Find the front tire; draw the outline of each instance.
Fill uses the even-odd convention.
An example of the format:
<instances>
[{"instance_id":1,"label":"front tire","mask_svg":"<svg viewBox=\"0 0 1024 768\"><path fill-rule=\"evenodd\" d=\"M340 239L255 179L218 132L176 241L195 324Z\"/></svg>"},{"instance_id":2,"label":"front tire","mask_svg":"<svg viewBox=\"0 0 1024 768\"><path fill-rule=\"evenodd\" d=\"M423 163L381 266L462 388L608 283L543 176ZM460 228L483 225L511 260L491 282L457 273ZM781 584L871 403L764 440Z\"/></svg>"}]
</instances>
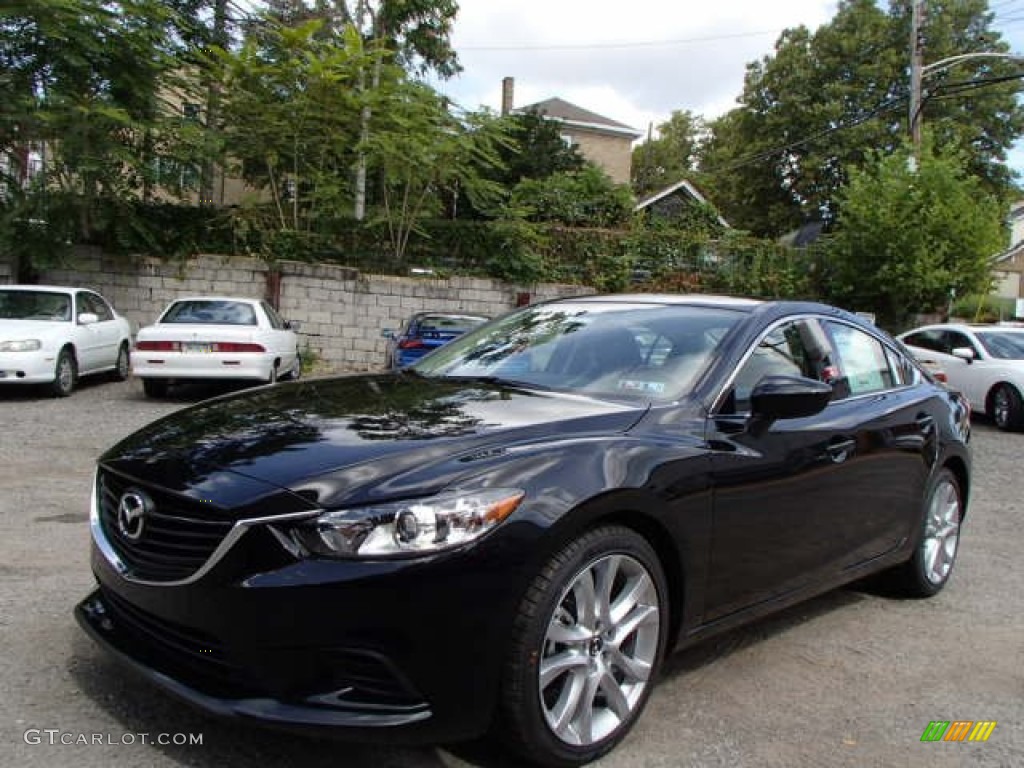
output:
<instances>
[{"instance_id":1,"label":"front tire","mask_svg":"<svg viewBox=\"0 0 1024 768\"><path fill-rule=\"evenodd\" d=\"M891 585L901 594L908 597L931 597L942 590L951 576L958 550L960 529L963 515L963 497L959 482L954 474L947 468L942 468L934 478L925 497L923 521L918 541L911 559L891 572Z\"/></svg>"},{"instance_id":2,"label":"front tire","mask_svg":"<svg viewBox=\"0 0 1024 768\"><path fill-rule=\"evenodd\" d=\"M124 342L120 346L114 370L113 369L112 376L115 381L124 381L128 379L130 371L130 355L128 342Z\"/></svg>"},{"instance_id":3,"label":"front tire","mask_svg":"<svg viewBox=\"0 0 1024 768\"><path fill-rule=\"evenodd\" d=\"M1019 431L1024 425L1024 406L1020 393L1012 386L1008 384L1001 384L993 392L991 398L992 409L991 413L994 422L999 429L1006 431Z\"/></svg>"},{"instance_id":4,"label":"front tire","mask_svg":"<svg viewBox=\"0 0 1024 768\"><path fill-rule=\"evenodd\" d=\"M628 733L642 711L658 673L665 647L669 622L667 586L660 562L648 542L633 530L620 526L605 526L588 532L553 555L530 584L514 622L511 649L503 674L500 727L508 744L525 758L546 766L577 766L591 761L610 751Z\"/></svg>"},{"instance_id":5,"label":"front tire","mask_svg":"<svg viewBox=\"0 0 1024 768\"><path fill-rule=\"evenodd\" d=\"M77 367L74 355L70 349L65 347L59 353L55 366L55 377L53 382L50 386L53 397L69 397L74 389L77 378Z\"/></svg>"}]
</instances>

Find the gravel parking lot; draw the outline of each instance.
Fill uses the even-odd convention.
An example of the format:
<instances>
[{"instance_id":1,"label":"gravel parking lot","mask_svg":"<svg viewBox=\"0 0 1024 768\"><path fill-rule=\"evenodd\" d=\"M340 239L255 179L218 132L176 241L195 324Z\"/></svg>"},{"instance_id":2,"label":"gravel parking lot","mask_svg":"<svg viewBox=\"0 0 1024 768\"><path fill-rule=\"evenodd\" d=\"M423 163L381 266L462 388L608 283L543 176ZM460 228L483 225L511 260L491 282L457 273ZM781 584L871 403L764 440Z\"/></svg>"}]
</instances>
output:
<instances>
[{"instance_id":1,"label":"gravel parking lot","mask_svg":"<svg viewBox=\"0 0 1024 768\"><path fill-rule=\"evenodd\" d=\"M598 765L624 766L1024 766L1024 510L1020 490L1024 435L1002 434L983 422L974 428L975 486L956 573L944 593L930 601L899 601L854 588L837 591L774 617L673 656L644 716L628 740ZM31 390L0 391L0 685L0 765L90 768L130 766L274 767L507 766L514 763L478 744L446 749L408 749L319 741L210 720L149 687L109 659L79 630L70 612L93 585L88 563L87 500L95 457L119 437L192 401L147 402L137 381L121 383L85 383L70 399L54 400ZM996 720L998 724L987 743L920 743L921 734L931 720ZM202 745L142 744L160 734L202 734ZM59 741L80 741L79 734L101 743L63 745Z\"/></svg>"}]
</instances>

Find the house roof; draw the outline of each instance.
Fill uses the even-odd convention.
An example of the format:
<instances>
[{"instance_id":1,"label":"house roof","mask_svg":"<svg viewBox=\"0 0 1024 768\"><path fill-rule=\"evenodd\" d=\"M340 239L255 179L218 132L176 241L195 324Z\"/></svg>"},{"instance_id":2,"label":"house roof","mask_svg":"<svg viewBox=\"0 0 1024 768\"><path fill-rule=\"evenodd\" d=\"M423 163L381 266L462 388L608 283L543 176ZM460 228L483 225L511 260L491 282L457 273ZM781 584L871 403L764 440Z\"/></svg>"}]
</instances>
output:
<instances>
[{"instance_id":1,"label":"house roof","mask_svg":"<svg viewBox=\"0 0 1024 768\"><path fill-rule=\"evenodd\" d=\"M643 134L634 128L577 106L559 98L552 98L537 103L518 108L512 111L519 113L536 112L550 119L556 120L571 126L628 136L632 138L638 138Z\"/></svg>"},{"instance_id":2,"label":"house roof","mask_svg":"<svg viewBox=\"0 0 1024 768\"><path fill-rule=\"evenodd\" d=\"M1024 241L1012 245L1005 250L994 256L992 260L993 264L998 264L1012 259L1016 256L1024 251Z\"/></svg>"},{"instance_id":3,"label":"house roof","mask_svg":"<svg viewBox=\"0 0 1024 768\"><path fill-rule=\"evenodd\" d=\"M684 179L647 197L636 204L634 211L639 212L663 199L681 191L692 199L701 204L712 205L689 180ZM718 221L723 227L730 228L729 223L718 213Z\"/></svg>"}]
</instances>

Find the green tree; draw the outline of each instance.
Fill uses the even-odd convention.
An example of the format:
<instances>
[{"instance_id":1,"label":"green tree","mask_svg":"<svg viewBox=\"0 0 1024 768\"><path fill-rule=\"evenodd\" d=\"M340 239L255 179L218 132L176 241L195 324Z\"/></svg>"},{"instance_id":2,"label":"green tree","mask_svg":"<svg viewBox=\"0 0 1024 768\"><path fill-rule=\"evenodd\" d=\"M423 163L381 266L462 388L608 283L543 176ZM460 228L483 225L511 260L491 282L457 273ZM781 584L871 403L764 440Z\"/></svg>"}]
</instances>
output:
<instances>
[{"instance_id":1,"label":"green tree","mask_svg":"<svg viewBox=\"0 0 1024 768\"><path fill-rule=\"evenodd\" d=\"M589 164L579 171L559 172L540 179L524 179L512 191L509 206L516 214L534 222L553 222L568 226L591 227L617 227L628 223L632 215L634 200L628 185L614 183L609 176L596 166Z\"/></svg>"},{"instance_id":2,"label":"green tree","mask_svg":"<svg viewBox=\"0 0 1024 768\"><path fill-rule=\"evenodd\" d=\"M315 19L295 27L280 25L269 27L257 38L251 38L235 53L223 53L225 94L223 106L223 141L228 155L233 158L242 177L256 188L268 193L273 204L273 219L264 225L275 231L312 232L325 213L332 214L350 200L349 171L354 159L359 134L360 94L356 85L367 60L359 34L352 28L342 46L318 35L325 22Z\"/></svg>"},{"instance_id":3,"label":"green tree","mask_svg":"<svg viewBox=\"0 0 1024 768\"><path fill-rule=\"evenodd\" d=\"M711 137L701 156L702 184L732 223L759 234L778 235L810 219L836 220L839 193L852 169L863 163L869 150L895 150L907 131L909 0L894 0L887 12L871 0L842 0L833 19L813 32L802 26L783 32L773 54L749 65L739 107L710 124ZM968 170L979 177L985 190L998 194L1006 193L1010 179L1003 162L1011 143L1024 132L1024 111L1015 99L1021 87L1018 80L995 82L1016 72L1015 64L982 58L929 78L923 115L939 146L962 149ZM937 61L955 54L1009 50L993 26L987 0L932 0L923 29L926 61Z\"/></svg>"},{"instance_id":4,"label":"green tree","mask_svg":"<svg viewBox=\"0 0 1024 768\"><path fill-rule=\"evenodd\" d=\"M5 4L0 11L0 149L9 170L1 236L16 249L32 241L32 252L23 252L23 266L30 274L32 260L38 264L59 253L68 240L93 239L112 226L112 220L130 210L127 204L139 197L151 178L153 155L152 134L163 125L167 112L161 96L175 64L176 39L168 6L156 0L35 0ZM32 220L35 237L27 239L22 236L25 222Z\"/></svg>"},{"instance_id":5,"label":"green tree","mask_svg":"<svg viewBox=\"0 0 1024 768\"><path fill-rule=\"evenodd\" d=\"M632 158L632 187L637 196L643 198L689 176L695 168L700 145L704 138L706 131L703 119L687 110L675 110L668 121L657 126L658 137L648 140L634 148Z\"/></svg>"},{"instance_id":6,"label":"green tree","mask_svg":"<svg viewBox=\"0 0 1024 768\"><path fill-rule=\"evenodd\" d=\"M838 224L830 252L829 299L852 309L876 312L881 322L899 328L911 314L944 309L952 290L958 295L988 291L991 282L990 259L1004 246L1003 205L984 188L983 182L968 171L966 159L956 153L935 153L929 144L922 151L915 172L910 148L905 146L893 153L872 152L863 168L851 171L849 183L841 196Z\"/></svg>"},{"instance_id":7,"label":"green tree","mask_svg":"<svg viewBox=\"0 0 1024 768\"><path fill-rule=\"evenodd\" d=\"M422 219L440 212L445 198L463 192L477 211L496 210L503 198L503 188L483 175L485 171L501 163L497 148L508 139L502 122L486 112L453 113L443 97L425 84L396 77L387 89L379 88L371 93L373 121L359 148L367 157L368 167L381 178L381 203L378 217L386 225L394 259L403 262L410 237Z\"/></svg>"}]
</instances>

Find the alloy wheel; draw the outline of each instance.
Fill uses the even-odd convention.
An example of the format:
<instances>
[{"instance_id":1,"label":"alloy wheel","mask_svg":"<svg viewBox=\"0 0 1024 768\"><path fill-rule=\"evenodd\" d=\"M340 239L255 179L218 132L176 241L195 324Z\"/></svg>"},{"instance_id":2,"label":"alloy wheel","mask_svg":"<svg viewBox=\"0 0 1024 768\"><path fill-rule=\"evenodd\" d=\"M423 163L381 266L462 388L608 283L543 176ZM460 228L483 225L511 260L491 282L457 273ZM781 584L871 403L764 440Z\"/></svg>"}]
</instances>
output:
<instances>
[{"instance_id":1,"label":"alloy wheel","mask_svg":"<svg viewBox=\"0 0 1024 768\"><path fill-rule=\"evenodd\" d=\"M948 479L943 479L935 488L930 499L922 544L923 564L926 578L933 584L942 584L948 577L952 569L957 551L961 518L961 504L956 486Z\"/></svg>"},{"instance_id":2,"label":"alloy wheel","mask_svg":"<svg viewBox=\"0 0 1024 768\"><path fill-rule=\"evenodd\" d=\"M589 746L609 737L630 720L630 716L642 701L657 656L661 615L658 593L651 575L639 560L624 554L608 554L590 563L573 578L562 594L550 619L544 640L538 670L541 705L545 720L552 733L564 743L576 746Z\"/></svg>"}]
</instances>

